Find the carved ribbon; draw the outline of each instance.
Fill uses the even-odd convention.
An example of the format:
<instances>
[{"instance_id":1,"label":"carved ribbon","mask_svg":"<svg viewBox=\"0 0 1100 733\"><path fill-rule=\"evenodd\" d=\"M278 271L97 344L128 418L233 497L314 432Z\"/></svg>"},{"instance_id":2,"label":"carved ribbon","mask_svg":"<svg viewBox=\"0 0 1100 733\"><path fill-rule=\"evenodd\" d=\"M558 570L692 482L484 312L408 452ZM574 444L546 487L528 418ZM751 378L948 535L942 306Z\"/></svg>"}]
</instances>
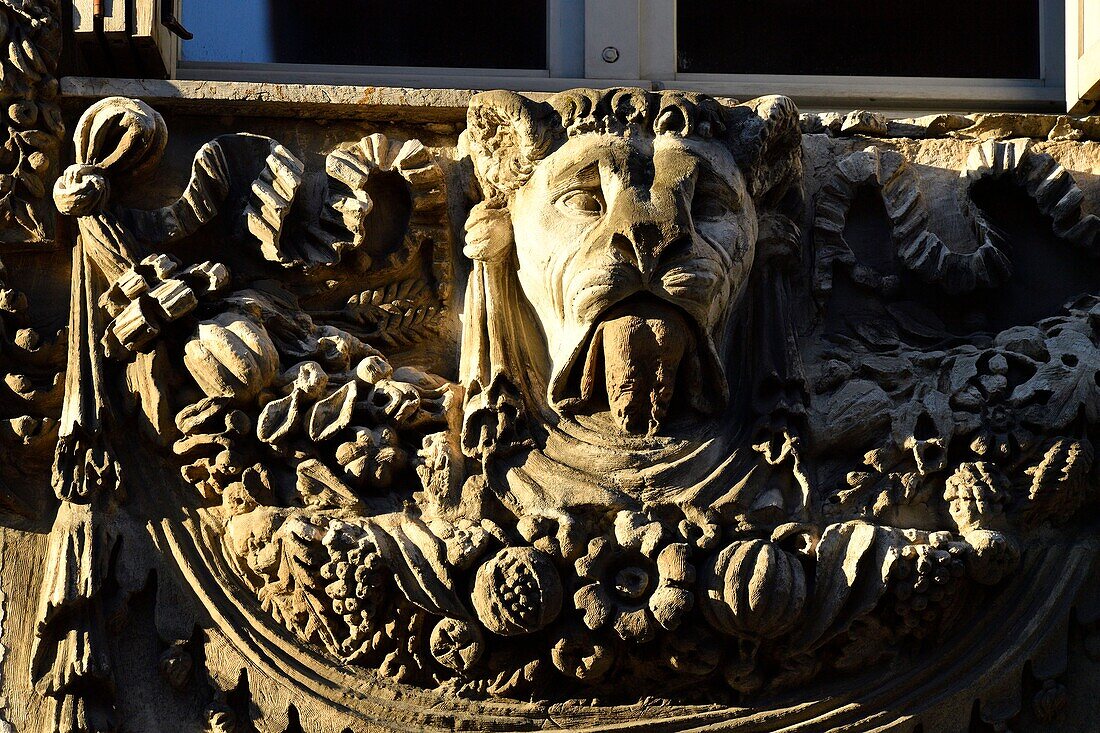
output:
<instances>
[{"instance_id":1,"label":"carved ribbon","mask_svg":"<svg viewBox=\"0 0 1100 733\"><path fill-rule=\"evenodd\" d=\"M501 412L505 410L520 410L520 403L511 393L510 375L531 375L527 364L518 363L517 354L535 352L506 347L529 332L521 324L512 320L513 310L502 305L516 301L515 284L510 275L513 235L510 214L502 201L490 199L475 206L468 219L464 254L472 260L473 266L465 298L463 347L460 369L460 379L466 391L466 402L462 441L464 452L472 457L487 458L496 451L507 448ZM544 385L535 389L542 392Z\"/></svg>"},{"instance_id":2,"label":"carved ribbon","mask_svg":"<svg viewBox=\"0 0 1100 733\"><path fill-rule=\"evenodd\" d=\"M79 455L79 444L85 440L87 445L99 444L107 401L104 391L103 356L98 342L102 329L98 313L98 299L105 281L112 282L145 254L115 214L107 208L110 195L110 179L125 175L135 175L157 164L167 141L167 130L162 117L142 102L111 97L92 107L80 120L75 134L76 160L55 184L55 201L61 213L77 217L79 233L74 251L69 333L69 368L60 430L54 482L58 497L66 501L90 500L101 486L94 485L93 478L106 479L98 469L107 460L100 447L97 457Z\"/></svg>"},{"instance_id":3,"label":"carved ribbon","mask_svg":"<svg viewBox=\"0 0 1100 733\"><path fill-rule=\"evenodd\" d=\"M101 595L115 538L109 521L122 485L121 473L102 433L111 408L107 393L105 356L99 340L104 327L98 301L107 280L114 280L141 257L138 245L108 207L111 180L147 169L157 163L167 141L167 128L158 114L142 102L114 98L101 101L86 112L75 131L76 161L55 184L54 199L61 213L77 216L79 233L74 250L69 327L69 351L65 393L53 473L54 490L61 501L50 538L31 673L39 692L54 700L54 726L61 731L107 731L115 728L110 660L104 645Z\"/></svg>"},{"instance_id":4,"label":"carved ribbon","mask_svg":"<svg viewBox=\"0 0 1100 733\"><path fill-rule=\"evenodd\" d=\"M50 538L31 672L38 692L54 700L54 723L58 731L107 731L115 729L112 674L104 640L102 594L117 536L113 518L123 497L121 469L104 431L112 416L107 384L111 374L102 342L106 324L99 297L125 272L143 259L149 248L190 235L217 215L233 184L225 150L239 140L249 149L265 145L271 150L263 168L245 184L251 192L245 211L249 231L264 245L276 242L297 185L271 193L272 167L301 166L287 151L270 139L256 136L226 136L204 146L196 155L191 180L178 201L151 212L111 206L111 185L133 179L158 165L168 139L164 118L142 101L109 97L88 108L75 130L76 160L55 183L54 198L59 212L76 218L78 230L73 256L69 330L69 349L64 401L53 471L54 490L61 501Z\"/></svg>"}]
</instances>

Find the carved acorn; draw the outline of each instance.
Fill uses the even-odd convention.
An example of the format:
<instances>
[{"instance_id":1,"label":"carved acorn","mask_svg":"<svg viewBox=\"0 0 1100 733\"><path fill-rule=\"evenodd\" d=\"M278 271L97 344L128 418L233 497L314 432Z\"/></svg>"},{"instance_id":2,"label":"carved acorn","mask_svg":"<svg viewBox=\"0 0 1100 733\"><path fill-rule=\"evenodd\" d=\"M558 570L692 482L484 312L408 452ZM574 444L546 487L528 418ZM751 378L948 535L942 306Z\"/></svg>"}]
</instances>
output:
<instances>
[{"instance_id":1,"label":"carved acorn","mask_svg":"<svg viewBox=\"0 0 1100 733\"><path fill-rule=\"evenodd\" d=\"M501 550L480 567L476 575L473 596L473 604L480 620L487 629L502 636L511 636L534 632L543 628L556 618L561 608L563 594L560 576L551 559L545 552L529 547L509 547Z\"/></svg>"},{"instance_id":2,"label":"carved acorn","mask_svg":"<svg viewBox=\"0 0 1100 733\"><path fill-rule=\"evenodd\" d=\"M238 402L245 402L254 398L275 379L279 363L278 351L263 325L240 314L224 313L210 320L200 323L195 334L185 347L184 363L202 390L210 397L228 397Z\"/></svg>"},{"instance_id":3,"label":"carved acorn","mask_svg":"<svg viewBox=\"0 0 1100 733\"><path fill-rule=\"evenodd\" d=\"M705 618L716 629L725 633L753 639L774 639L789 631L800 619L806 600L806 582L804 570L796 557L768 541L755 539L734 542L722 550L706 567L700 590L700 605Z\"/></svg>"}]
</instances>

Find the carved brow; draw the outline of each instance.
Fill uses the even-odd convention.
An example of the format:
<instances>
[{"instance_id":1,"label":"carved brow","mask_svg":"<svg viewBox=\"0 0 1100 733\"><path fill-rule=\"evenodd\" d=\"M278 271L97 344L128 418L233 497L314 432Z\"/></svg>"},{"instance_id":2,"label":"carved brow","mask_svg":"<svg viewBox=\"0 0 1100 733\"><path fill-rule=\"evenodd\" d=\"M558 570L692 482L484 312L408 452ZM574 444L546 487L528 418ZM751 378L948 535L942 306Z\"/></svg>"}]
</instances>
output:
<instances>
[{"instance_id":1,"label":"carved brow","mask_svg":"<svg viewBox=\"0 0 1100 733\"><path fill-rule=\"evenodd\" d=\"M601 181L600 172L600 160L591 161L581 161L572 164L563 170L555 174L556 183L551 186L550 194L552 198L570 189L578 186L587 187L598 187Z\"/></svg>"},{"instance_id":2,"label":"carved brow","mask_svg":"<svg viewBox=\"0 0 1100 733\"><path fill-rule=\"evenodd\" d=\"M713 189L717 188L737 202L741 201L741 194L728 175L715 166L707 159L701 156L692 155L696 163L693 167L692 174L696 188L701 185L705 188Z\"/></svg>"},{"instance_id":3,"label":"carved brow","mask_svg":"<svg viewBox=\"0 0 1100 733\"><path fill-rule=\"evenodd\" d=\"M729 175L717 167L707 158L692 152L692 157L696 162L694 173L696 177L702 174L708 174L715 180L719 181L725 185L732 188L732 181Z\"/></svg>"},{"instance_id":4,"label":"carved brow","mask_svg":"<svg viewBox=\"0 0 1100 733\"><path fill-rule=\"evenodd\" d=\"M662 176L665 180L667 185L681 185L688 184L697 185L702 176L706 176L726 187L733 188L726 174L714 166L710 160L691 150L687 150L687 159L680 158L683 162L678 165L678 170L672 171L668 165L663 166Z\"/></svg>"}]
</instances>

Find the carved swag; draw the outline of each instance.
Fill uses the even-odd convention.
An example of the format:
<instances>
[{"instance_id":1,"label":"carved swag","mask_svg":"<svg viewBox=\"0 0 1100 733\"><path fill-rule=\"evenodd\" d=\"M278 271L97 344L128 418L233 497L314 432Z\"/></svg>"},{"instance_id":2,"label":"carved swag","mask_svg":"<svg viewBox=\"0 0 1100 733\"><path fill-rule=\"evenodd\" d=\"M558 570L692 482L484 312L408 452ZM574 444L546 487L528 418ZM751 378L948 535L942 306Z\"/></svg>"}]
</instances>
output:
<instances>
[{"instance_id":1,"label":"carved swag","mask_svg":"<svg viewBox=\"0 0 1100 733\"><path fill-rule=\"evenodd\" d=\"M54 187L58 210L76 220L67 376L53 476L61 507L52 531L33 672L63 731L114 729L107 595L135 594L155 570L166 678L187 685L197 624L235 647L233 628L253 628L240 662L206 659L212 687L229 692L247 665L254 697L280 716L293 704L355 723L389 711L385 689L436 700L476 727L534 726L545 706L573 701L611 717L646 697L666 699L667 712L634 712L638 726L759 719L848 721L843 705L797 711L847 676L873 670L861 699L881 710L929 682L919 674L984 657L1011 635L1024 610L997 601L1022 582L1036 593L1072 593L1089 568L1090 553L1046 538L1074 538L1082 506L1094 502L1094 434L1100 415L1100 300L1086 295L1057 317L992 333L955 332L895 303L883 274L856 268L842 230L853 187L874 182L887 200L904 265L950 293L995 283L967 277L926 237L914 175L896 151L844 158L813 211L805 206L800 116L783 96L730 105L700 95L627 89L568 91L538 102L504 91L474 96L463 143L482 197L469 211L460 258L452 239L445 174L429 147L376 134L332 150L319 177L272 139L230 134L201 148L183 196L156 211L125 208L115 193L155 168L168 138L163 119L142 102L112 98L93 105L76 127L76 159ZM828 335L815 325L844 269L896 322L853 336ZM1056 212L1060 234L1095 247L1096 232L1067 173L1021 146L1013 176L1040 169L1072 200ZM453 381L407 361L417 344L455 332L450 287L468 272ZM1005 610L1003 629L977 639L970 627L984 606ZM208 711L212 730L236 726L229 698L217 694ZM948 644L963 651L906 671L888 667ZM1062 611L1040 604L1026 618L1042 620ZM1039 642L1014 640L1024 661ZM1053 690L1057 661L1041 669Z\"/></svg>"}]
</instances>

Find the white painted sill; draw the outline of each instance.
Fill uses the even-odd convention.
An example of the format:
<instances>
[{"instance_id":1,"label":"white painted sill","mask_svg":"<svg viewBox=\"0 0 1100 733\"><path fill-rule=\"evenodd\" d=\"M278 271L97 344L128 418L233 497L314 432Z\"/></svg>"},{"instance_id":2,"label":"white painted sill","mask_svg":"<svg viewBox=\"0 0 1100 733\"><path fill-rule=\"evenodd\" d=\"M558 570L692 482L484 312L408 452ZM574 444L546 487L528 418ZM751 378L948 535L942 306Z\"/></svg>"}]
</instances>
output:
<instances>
[{"instance_id":1,"label":"white painted sill","mask_svg":"<svg viewBox=\"0 0 1100 733\"><path fill-rule=\"evenodd\" d=\"M191 62L182 64L176 73L180 80L352 86L376 86L435 89L507 89L516 91L553 92L576 87L641 86L654 89L674 88L720 96L746 99L767 94L782 94L792 97L803 110L847 110L851 109L896 110L910 115L928 112L956 112L1009 111L1059 113L1065 112L1064 84L1041 80L993 79L948 79L942 78L687 74L677 74L674 79L556 78L539 71L478 69L460 70L364 67L304 67L282 64L210 64Z\"/></svg>"},{"instance_id":2,"label":"white painted sill","mask_svg":"<svg viewBox=\"0 0 1100 733\"><path fill-rule=\"evenodd\" d=\"M141 98L159 107L187 113L337 119L342 118L413 122L464 123L469 98L480 89L505 88L525 92L537 99L551 92L575 86L618 86L618 80L547 80L557 84L533 84L538 78L481 78L479 85L442 88L420 86L379 86L355 84L278 83L267 80L158 80L86 77L66 77L61 80L61 94L66 105L79 106L112 95ZM807 90L788 84L755 81L739 84L731 94L728 83L715 84L699 80L687 87L721 97L744 99L771 93L794 93L802 112L861 109L880 109L889 117L913 117L922 114L947 112L1018 111L1022 99L1049 102L1050 108L1037 109L1033 104L1027 111L1061 112L1065 102L1047 89L1034 89L1024 96L1017 85L1007 85L999 95L990 92L984 97L976 97L979 91L963 83L952 87L952 94L908 97L925 103L915 107L898 105L896 97L885 101L874 94L875 86L868 86L871 96L843 98L848 101L816 105ZM1018 105L992 104L1007 97L1013 99ZM983 98L991 106L976 103Z\"/></svg>"}]
</instances>

